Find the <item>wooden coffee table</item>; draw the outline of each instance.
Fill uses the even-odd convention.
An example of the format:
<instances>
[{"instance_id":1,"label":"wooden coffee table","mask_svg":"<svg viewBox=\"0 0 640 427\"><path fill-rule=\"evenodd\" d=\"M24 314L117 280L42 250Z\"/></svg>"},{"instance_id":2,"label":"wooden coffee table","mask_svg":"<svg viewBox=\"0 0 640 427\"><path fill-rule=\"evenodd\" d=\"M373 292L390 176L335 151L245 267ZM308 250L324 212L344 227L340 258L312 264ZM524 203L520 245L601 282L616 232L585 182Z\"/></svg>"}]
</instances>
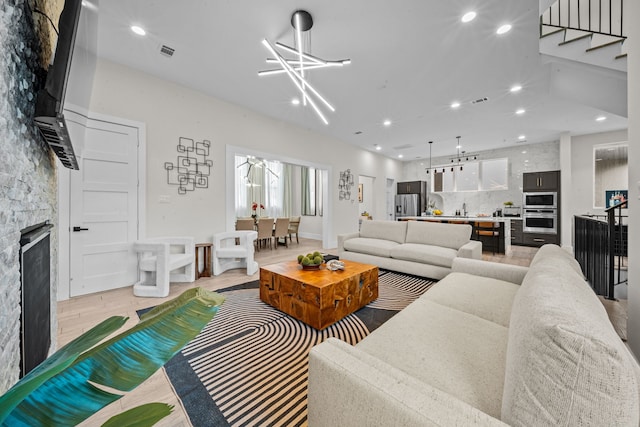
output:
<instances>
[{"instance_id":1,"label":"wooden coffee table","mask_svg":"<svg viewBox=\"0 0 640 427\"><path fill-rule=\"evenodd\" d=\"M303 270L299 264L295 261L273 264L260 268L260 299L264 302L285 313L317 329L322 330L361 308L378 297L378 266L370 265L344 260L345 269L335 271L327 270L324 265L318 270Z\"/></svg>"}]
</instances>

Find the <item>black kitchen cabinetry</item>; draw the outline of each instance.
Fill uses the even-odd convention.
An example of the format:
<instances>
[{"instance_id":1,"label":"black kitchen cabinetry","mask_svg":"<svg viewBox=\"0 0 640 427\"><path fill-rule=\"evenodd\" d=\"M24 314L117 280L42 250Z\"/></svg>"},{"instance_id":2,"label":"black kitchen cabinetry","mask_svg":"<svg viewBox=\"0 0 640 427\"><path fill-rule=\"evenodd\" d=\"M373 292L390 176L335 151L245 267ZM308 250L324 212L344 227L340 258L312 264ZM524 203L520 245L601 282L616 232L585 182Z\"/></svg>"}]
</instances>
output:
<instances>
[{"instance_id":1,"label":"black kitchen cabinetry","mask_svg":"<svg viewBox=\"0 0 640 427\"><path fill-rule=\"evenodd\" d=\"M511 245L523 245L523 221L520 219L511 219L510 221L511 225L510 230L511 228Z\"/></svg>"},{"instance_id":2,"label":"black kitchen cabinetry","mask_svg":"<svg viewBox=\"0 0 640 427\"><path fill-rule=\"evenodd\" d=\"M426 181L412 181L408 182L401 182L397 183L397 194L426 194Z\"/></svg>"},{"instance_id":3,"label":"black kitchen cabinetry","mask_svg":"<svg viewBox=\"0 0 640 427\"><path fill-rule=\"evenodd\" d=\"M523 192L529 192L556 191L560 188L560 171L549 171L545 172L541 172L523 173Z\"/></svg>"},{"instance_id":4,"label":"black kitchen cabinetry","mask_svg":"<svg viewBox=\"0 0 640 427\"><path fill-rule=\"evenodd\" d=\"M555 244L559 244L559 234L533 233L523 233L523 246L535 246L539 247L550 243Z\"/></svg>"}]
</instances>

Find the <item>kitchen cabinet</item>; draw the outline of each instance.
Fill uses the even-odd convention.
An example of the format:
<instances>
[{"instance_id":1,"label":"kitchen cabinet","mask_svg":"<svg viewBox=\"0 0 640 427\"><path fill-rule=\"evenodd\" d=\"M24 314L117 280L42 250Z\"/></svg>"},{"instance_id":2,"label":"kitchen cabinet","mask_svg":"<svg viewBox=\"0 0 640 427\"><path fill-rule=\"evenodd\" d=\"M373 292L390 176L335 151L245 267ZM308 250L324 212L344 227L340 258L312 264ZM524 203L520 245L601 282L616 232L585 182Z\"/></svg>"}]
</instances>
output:
<instances>
[{"instance_id":1,"label":"kitchen cabinet","mask_svg":"<svg viewBox=\"0 0 640 427\"><path fill-rule=\"evenodd\" d=\"M523 223L522 219L510 219L511 229L511 245L523 245L524 242L523 237Z\"/></svg>"},{"instance_id":2,"label":"kitchen cabinet","mask_svg":"<svg viewBox=\"0 0 640 427\"><path fill-rule=\"evenodd\" d=\"M534 233L523 233L523 241L522 245L527 246L532 246L539 247L549 243L555 244L559 244L559 234Z\"/></svg>"},{"instance_id":3,"label":"kitchen cabinet","mask_svg":"<svg viewBox=\"0 0 640 427\"><path fill-rule=\"evenodd\" d=\"M523 192L549 191L558 191L560 184L560 171L548 171L546 172L539 172L523 173Z\"/></svg>"},{"instance_id":4,"label":"kitchen cabinet","mask_svg":"<svg viewBox=\"0 0 640 427\"><path fill-rule=\"evenodd\" d=\"M397 194L421 194L426 193L426 181L411 181L409 182L401 182L397 183Z\"/></svg>"}]
</instances>

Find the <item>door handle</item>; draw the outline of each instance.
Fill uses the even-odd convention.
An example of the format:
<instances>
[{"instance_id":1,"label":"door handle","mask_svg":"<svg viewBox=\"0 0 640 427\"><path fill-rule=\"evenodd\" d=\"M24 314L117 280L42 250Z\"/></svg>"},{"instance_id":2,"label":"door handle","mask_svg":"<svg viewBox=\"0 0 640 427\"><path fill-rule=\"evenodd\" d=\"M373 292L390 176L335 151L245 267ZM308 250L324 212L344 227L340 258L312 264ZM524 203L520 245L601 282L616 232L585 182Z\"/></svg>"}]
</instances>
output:
<instances>
[{"instance_id":1,"label":"door handle","mask_svg":"<svg viewBox=\"0 0 640 427\"><path fill-rule=\"evenodd\" d=\"M78 226L74 226L73 229L74 232L86 231L90 230L87 228L83 228Z\"/></svg>"}]
</instances>

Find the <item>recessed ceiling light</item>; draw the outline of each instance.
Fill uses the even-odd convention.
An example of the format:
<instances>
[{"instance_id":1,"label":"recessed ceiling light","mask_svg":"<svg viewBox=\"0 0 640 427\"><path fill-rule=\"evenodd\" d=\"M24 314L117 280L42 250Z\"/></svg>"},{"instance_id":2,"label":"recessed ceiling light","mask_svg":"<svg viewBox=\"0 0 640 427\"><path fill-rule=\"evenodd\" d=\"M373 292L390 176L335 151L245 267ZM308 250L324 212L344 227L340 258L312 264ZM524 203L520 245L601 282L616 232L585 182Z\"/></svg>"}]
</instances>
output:
<instances>
[{"instance_id":1,"label":"recessed ceiling light","mask_svg":"<svg viewBox=\"0 0 640 427\"><path fill-rule=\"evenodd\" d=\"M451 108L455 109L460 107L461 104L460 103L456 101L451 104Z\"/></svg>"},{"instance_id":2,"label":"recessed ceiling light","mask_svg":"<svg viewBox=\"0 0 640 427\"><path fill-rule=\"evenodd\" d=\"M292 105L298 105L300 104L300 100L297 98L293 98L291 101Z\"/></svg>"},{"instance_id":3,"label":"recessed ceiling light","mask_svg":"<svg viewBox=\"0 0 640 427\"><path fill-rule=\"evenodd\" d=\"M380 146L376 144L375 147L376 150L379 151L382 149L381 146Z\"/></svg>"},{"instance_id":4,"label":"recessed ceiling light","mask_svg":"<svg viewBox=\"0 0 640 427\"><path fill-rule=\"evenodd\" d=\"M524 114L525 113L525 109L519 109L517 110L516 110L515 114L520 115Z\"/></svg>"},{"instance_id":5,"label":"recessed ceiling light","mask_svg":"<svg viewBox=\"0 0 640 427\"><path fill-rule=\"evenodd\" d=\"M393 122L389 119L385 119L383 122L383 124L385 127L389 127L392 123Z\"/></svg>"},{"instance_id":6,"label":"recessed ceiling light","mask_svg":"<svg viewBox=\"0 0 640 427\"><path fill-rule=\"evenodd\" d=\"M399 153L398 158L403 158L403 156L404 155L400 154Z\"/></svg>"},{"instance_id":7,"label":"recessed ceiling light","mask_svg":"<svg viewBox=\"0 0 640 427\"><path fill-rule=\"evenodd\" d=\"M146 31L141 27L136 25L134 25L130 27L131 31L132 31L136 34L141 35L139 36L144 36L146 35Z\"/></svg>"},{"instance_id":8,"label":"recessed ceiling light","mask_svg":"<svg viewBox=\"0 0 640 427\"><path fill-rule=\"evenodd\" d=\"M463 15L461 19L462 22L465 23L472 21L476 16L476 12L472 11L470 11Z\"/></svg>"},{"instance_id":9,"label":"recessed ceiling light","mask_svg":"<svg viewBox=\"0 0 640 427\"><path fill-rule=\"evenodd\" d=\"M600 122L603 121L604 121L608 118L605 116L600 116L596 118L596 121Z\"/></svg>"},{"instance_id":10,"label":"recessed ceiling light","mask_svg":"<svg viewBox=\"0 0 640 427\"><path fill-rule=\"evenodd\" d=\"M499 35L507 33L512 28L510 24L504 24L497 29L496 33Z\"/></svg>"},{"instance_id":11,"label":"recessed ceiling light","mask_svg":"<svg viewBox=\"0 0 640 427\"><path fill-rule=\"evenodd\" d=\"M519 135L518 138L519 140L523 140L525 139L525 135Z\"/></svg>"},{"instance_id":12,"label":"recessed ceiling light","mask_svg":"<svg viewBox=\"0 0 640 427\"><path fill-rule=\"evenodd\" d=\"M515 85L510 88L510 92L514 93L519 92L522 88L522 86L520 85Z\"/></svg>"},{"instance_id":13,"label":"recessed ceiling light","mask_svg":"<svg viewBox=\"0 0 640 427\"><path fill-rule=\"evenodd\" d=\"M527 152L528 151L524 150L523 149L522 154L526 154Z\"/></svg>"}]
</instances>

